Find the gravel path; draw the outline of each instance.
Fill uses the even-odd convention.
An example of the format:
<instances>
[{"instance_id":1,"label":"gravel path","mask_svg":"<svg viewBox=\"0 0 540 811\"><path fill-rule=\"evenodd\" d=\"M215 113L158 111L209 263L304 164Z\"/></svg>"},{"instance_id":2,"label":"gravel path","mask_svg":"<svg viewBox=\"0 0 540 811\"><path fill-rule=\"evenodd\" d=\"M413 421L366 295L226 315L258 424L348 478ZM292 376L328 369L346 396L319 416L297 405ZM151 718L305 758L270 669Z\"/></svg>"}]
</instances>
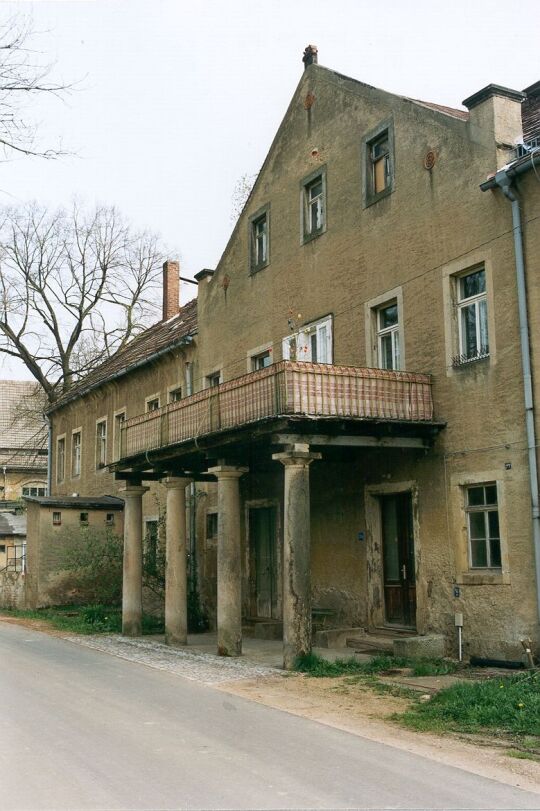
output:
<instances>
[{"instance_id":1,"label":"gravel path","mask_svg":"<svg viewBox=\"0 0 540 811\"><path fill-rule=\"evenodd\" d=\"M99 650L117 657L176 674L188 679L208 685L213 685L228 682L254 679L265 676L279 675L281 671L276 668L259 665L241 658L229 658L198 651L189 651L173 648L159 642L143 640L136 638L131 639L116 635L104 636L66 636L65 639L76 644Z\"/></svg>"}]
</instances>

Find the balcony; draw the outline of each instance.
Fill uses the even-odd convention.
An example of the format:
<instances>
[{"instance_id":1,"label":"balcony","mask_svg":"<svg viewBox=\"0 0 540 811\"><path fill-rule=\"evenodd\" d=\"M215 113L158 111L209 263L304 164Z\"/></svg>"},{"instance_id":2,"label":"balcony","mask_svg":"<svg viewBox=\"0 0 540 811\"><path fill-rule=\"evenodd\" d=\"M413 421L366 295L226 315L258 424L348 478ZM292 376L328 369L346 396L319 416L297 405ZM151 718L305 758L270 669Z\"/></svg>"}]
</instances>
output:
<instances>
[{"instance_id":1,"label":"balcony","mask_svg":"<svg viewBox=\"0 0 540 811\"><path fill-rule=\"evenodd\" d=\"M341 421L412 423L429 423L434 419L430 375L355 367L287 361L281 361L266 368L209 388L152 412L139 415L126 421L121 429L120 464L155 450L195 443L201 438L214 436L218 442L221 434L266 421L270 423L277 418Z\"/></svg>"}]
</instances>

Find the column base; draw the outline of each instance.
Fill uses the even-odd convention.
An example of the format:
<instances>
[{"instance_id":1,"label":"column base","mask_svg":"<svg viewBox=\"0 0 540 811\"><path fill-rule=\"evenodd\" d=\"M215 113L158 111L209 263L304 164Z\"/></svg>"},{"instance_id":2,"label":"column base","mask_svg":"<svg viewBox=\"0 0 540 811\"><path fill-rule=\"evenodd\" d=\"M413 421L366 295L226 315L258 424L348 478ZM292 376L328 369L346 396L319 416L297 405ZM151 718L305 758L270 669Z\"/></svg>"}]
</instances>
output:
<instances>
[{"instance_id":1,"label":"column base","mask_svg":"<svg viewBox=\"0 0 540 811\"><path fill-rule=\"evenodd\" d=\"M131 620L125 619L122 623L122 635L128 637L138 637L142 635L142 623L137 620Z\"/></svg>"}]
</instances>

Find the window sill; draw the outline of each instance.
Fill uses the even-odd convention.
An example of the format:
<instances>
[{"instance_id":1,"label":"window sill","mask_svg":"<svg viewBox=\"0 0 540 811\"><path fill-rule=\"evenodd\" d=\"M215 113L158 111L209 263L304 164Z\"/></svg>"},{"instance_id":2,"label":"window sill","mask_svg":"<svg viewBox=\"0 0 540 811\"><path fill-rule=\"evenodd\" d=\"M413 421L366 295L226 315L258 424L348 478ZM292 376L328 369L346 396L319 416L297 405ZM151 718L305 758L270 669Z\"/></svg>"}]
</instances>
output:
<instances>
[{"instance_id":1,"label":"window sill","mask_svg":"<svg viewBox=\"0 0 540 811\"><path fill-rule=\"evenodd\" d=\"M364 208L367 208L374 204L387 197L394 191L393 184L390 184L387 188L380 192L376 194L366 193L364 204Z\"/></svg>"},{"instance_id":2,"label":"window sill","mask_svg":"<svg viewBox=\"0 0 540 811\"><path fill-rule=\"evenodd\" d=\"M312 241L320 236L326 232L326 228L322 228L310 234L305 233L303 236L303 244L306 244Z\"/></svg>"},{"instance_id":3,"label":"window sill","mask_svg":"<svg viewBox=\"0 0 540 811\"><path fill-rule=\"evenodd\" d=\"M254 275L268 267L270 263L268 261L266 262L255 266L251 266L249 275Z\"/></svg>"},{"instance_id":4,"label":"window sill","mask_svg":"<svg viewBox=\"0 0 540 811\"><path fill-rule=\"evenodd\" d=\"M509 573L495 570L489 570L484 570L463 572L457 579L457 585L469 585L473 586L490 585L510 585L510 577Z\"/></svg>"},{"instance_id":5,"label":"window sill","mask_svg":"<svg viewBox=\"0 0 540 811\"><path fill-rule=\"evenodd\" d=\"M490 354L488 353L469 358L465 358L463 355L452 357L452 368L456 369L460 369L465 368L471 365L485 361L489 361Z\"/></svg>"}]
</instances>

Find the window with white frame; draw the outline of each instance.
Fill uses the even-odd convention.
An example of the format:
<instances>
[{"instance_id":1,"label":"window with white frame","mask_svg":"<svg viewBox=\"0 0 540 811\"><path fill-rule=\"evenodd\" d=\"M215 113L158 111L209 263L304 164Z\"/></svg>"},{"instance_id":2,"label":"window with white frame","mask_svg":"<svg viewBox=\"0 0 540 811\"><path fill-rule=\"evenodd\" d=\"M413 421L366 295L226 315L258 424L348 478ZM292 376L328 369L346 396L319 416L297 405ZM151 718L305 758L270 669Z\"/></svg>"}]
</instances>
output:
<instances>
[{"instance_id":1,"label":"window with white frame","mask_svg":"<svg viewBox=\"0 0 540 811\"><path fill-rule=\"evenodd\" d=\"M66 444L65 437L60 437L57 441L56 476L57 482L62 482L65 477L65 454Z\"/></svg>"},{"instance_id":2,"label":"window with white frame","mask_svg":"<svg viewBox=\"0 0 540 811\"><path fill-rule=\"evenodd\" d=\"M160 400L159 396L153 396L146 399L146 412L151 412L159 410L160 406Z\"/></svg>"},{"instance_id":3,"label":"window with white frame","mask_svg":"<svg viewBox=\"0 0 540 811\"><path fill-rule=\"evenodd\" d=\"M263 369L271 365L272 361L272 355L271 348L265 351L251 356L251 371L255 371Z\"/></svg>"},{"instance_id":4,"label":"window with white frame","mask_svg":"<svg viewBox=\"0 0 540 811\"><path fill-rule=\"evenodd\" d=\"M107 422L105 418L104 420L97 421L96 426L96 468L101 469L106 466L107 434Z\"/></svg>"},{"instance_id":5,"label":"window with white frame","mask_svg":"<svg viewBox=\"0 0 540 811\"><path fill-rule=\"evenodd\" d=\"M80 429L72 433L72 445L71 468L71 476L74 477L80 476L81 472L81 461L82 439L82 433Z\"/></svg>"},{"instance_id":6,"label":"window with white frame","mask_svg":"<svg viewBox=\"0 0 540 811\"><path fill-rule=\"evenodd\" d=\"M43 482L33 482L25 484L22 488L22 496L39 497L45 497L47 494L47 485Z\"/></svg>"},{"instance_id":7,"label":"window with white frame","mask_svg":"<svg viewBox=\"0 0 540 811\"><path fill-rule=\"evenodd\" d=\"M326 227L326 176L323 170L303 181L302 190L303 230L304 242L318 235L324 231Z\"/></svg>"},{"instance_id":8,"label":"window with white frame","mask_svg":"<svg viewBox=\"0 0 540 811\"><path fill-rule=\"evenodd\" d=\"M479 268L456 278L457 296L457 307L459 354L453 360L454 366L488 357L489 353L488 322L486 285L486 274L484 268Z\"/></svg>"},{"instance_id":9,"label":"window with white frame","mask_svg":"<svg viewBox=\"0 0 540 811\"><path fill-rule=\"evenodd\" d=\"M332 316L328 316L323 319L306 325L301 328L294 334L283 339L282 351L284 360L293 360L317 363L332 363Z\"/></svg>"},{"instance_id":10,"label":"window with white frame","mask_svg":"<svg viewBox=\"0 0 540 811\"><path fill-rule=\"evenodd\" d=\"M467 487L465 493L470 567L473 569L484 568L501 569L501 546L497 491L497 486L495 482Z\"/></svg>"},{"instance_id":11,"label":"window with white frame","mask_svg":"<svg viewBox=\"0 0 540 811\"><path fill-rule=\"evenodd\" d=\"M400 339L398 303L395 301L378 308L376 312L377 346L378 366L383 369L398 370L401 368L400 356Z\"/></svg>"}]
</instances>

